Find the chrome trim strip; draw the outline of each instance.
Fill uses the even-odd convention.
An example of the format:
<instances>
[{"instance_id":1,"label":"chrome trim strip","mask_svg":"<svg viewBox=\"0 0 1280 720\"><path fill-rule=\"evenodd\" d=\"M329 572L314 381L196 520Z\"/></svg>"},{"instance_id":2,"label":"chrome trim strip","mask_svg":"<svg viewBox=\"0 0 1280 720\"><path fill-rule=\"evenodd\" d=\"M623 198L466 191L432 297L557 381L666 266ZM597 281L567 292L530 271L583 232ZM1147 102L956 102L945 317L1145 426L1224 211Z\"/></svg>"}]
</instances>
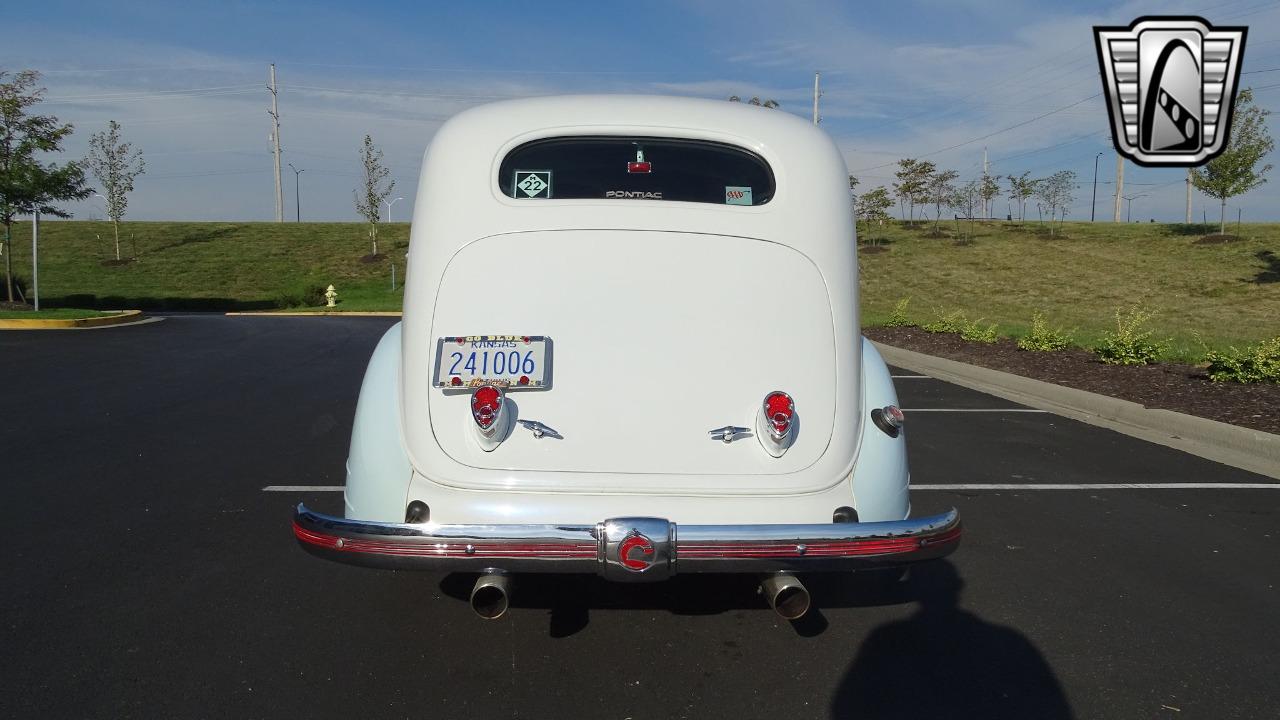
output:
<instances>
[{"instance_id":1,"label":"chrome trim strip","mask_svg":"<svg viewBox=\"0 0 1280 720\"><path fill-rule=\"evenodd\" d=\"M679 573L703 572L836 571L916 562L949 555L959 544L962 526L956 509L934 516L892 522L753 525L680 525L657 518L614 518L590 525L459 525L383 523L352 520L316 513L299 503L292 522L296 539L305 550L324 558L357 565L388 568L483 572L495 567L507 572L592 573L618 580L655 580ZM655 544L655 561L668 564L669 570L631 574L617 571L618 541L634 530ZM641 547L641 558L649 552Z\"/></svg>"}]
</instances>

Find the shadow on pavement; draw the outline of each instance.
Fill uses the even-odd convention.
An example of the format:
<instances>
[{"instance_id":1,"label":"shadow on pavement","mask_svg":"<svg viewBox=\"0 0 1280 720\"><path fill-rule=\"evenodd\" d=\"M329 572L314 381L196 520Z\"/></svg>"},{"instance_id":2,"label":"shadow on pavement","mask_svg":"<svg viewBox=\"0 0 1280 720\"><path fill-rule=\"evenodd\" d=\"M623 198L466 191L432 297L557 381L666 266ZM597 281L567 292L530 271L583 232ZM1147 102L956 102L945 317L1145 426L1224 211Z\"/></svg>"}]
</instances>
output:
<instances>
[{"instance_id":1,"label":"shadow on pavement","mask_svg":"<svg viewBox=\"0 0 1280 720\"><path fill-rule=\"evenodd\" d=\"M513 577L511 608L546 608L550 614L549 632L552 637L569 637L588 626L591 610L639 609L668 611L677 615L712 615L737 610L768 610L768 605L759 592L759 578L753 575L719 574L677 576L668 581L655 583L613 583L591 575L524 574ZM901 604L912 600L909 583L896 581L900 574L889 571L857 574L821 574L800 576L812 595L813 607L805 617L791 624L797 634L808 637L821 634L828 626L820 608L870 607ZM458 573L443 576L438 584L443 595L467 603L477 575Z\"/></svg>"},{"instance_id":2,"label":"shadow on pavement","mask_svg":"<svg viewBox=\"0 0 1280 720\"><path fill-rule=\"evenodd\" d=\"M912 569L911 594L921 607L911 617L878 627L869 634L835 692L830 714L832 718L915 718L972 717L986 720L1015 719L1054 720L1073 716L1058 680L1044 658L1025 636L1013 629L993 624L958 606L964 583L951 562L939 561Z\"/></svg>"}]
</instances>

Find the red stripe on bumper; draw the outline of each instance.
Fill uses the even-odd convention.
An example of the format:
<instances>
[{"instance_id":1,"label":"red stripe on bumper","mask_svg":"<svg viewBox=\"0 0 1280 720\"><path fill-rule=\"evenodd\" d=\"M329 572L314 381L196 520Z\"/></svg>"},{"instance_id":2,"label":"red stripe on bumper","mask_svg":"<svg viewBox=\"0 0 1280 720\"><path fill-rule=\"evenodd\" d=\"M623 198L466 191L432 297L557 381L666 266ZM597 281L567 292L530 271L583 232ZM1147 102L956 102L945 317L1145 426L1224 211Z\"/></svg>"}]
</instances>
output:
<instances>
[{"instance_id":1,"label":"red stripe on bumper","mask_svg":"<svg viewBox=\"0 0 1280 720\"><path fill-rule=\"evenodd\" d=\"M509 543L460 543L456 542L423 544L399 543L391 541L341 538L311 531L301 527L295 522L293 526L295 536L301 541L330 550L347 552L399 556L505 558L595 559L598 551L596 543L568 543L564 544L546 543L513 544Z\"/></svg>"},{"instance_id":2,"label":"red stripe on bumper","mask_svg":"<svg viewBox=\"0 0 1280 720\"><path fill-rule=\"evenodd\" d=\"M958 542L961 535L961 529L957 527L950 531L932 536L801 543L789 542L750 543L744 542L700 543L677 543L676 559L794 558L813 557L857 557L909 553L921 548Z\"/></svg>"}]
</instances>

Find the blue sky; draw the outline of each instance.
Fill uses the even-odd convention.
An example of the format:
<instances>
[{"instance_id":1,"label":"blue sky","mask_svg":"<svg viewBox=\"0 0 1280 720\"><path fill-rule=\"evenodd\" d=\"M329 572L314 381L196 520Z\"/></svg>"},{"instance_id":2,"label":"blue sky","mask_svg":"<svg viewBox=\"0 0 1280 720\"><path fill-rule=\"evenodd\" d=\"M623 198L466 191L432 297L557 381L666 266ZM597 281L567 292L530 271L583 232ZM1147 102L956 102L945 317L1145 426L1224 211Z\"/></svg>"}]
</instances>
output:
<instances>
[{"instance_id":1,"label":"blue sky","mask_svg":"<svg viewBox=\"0 0 1280 720\"><path fill-rule=\"evenodd\" d=\"M83 156L88 137L114 118L146 156L148 168L131 199L130 219L268 220L273 213L266 65L278 65L284 160L300 169L303 220L356 220L350 194L358 179L357 147L366 132L383 148L397 182L395 218L409 217L422 151L443 119L469 106L501 98L569 92L658 93L716 98L758 95L780 100L783 111L810 116L813 71L823 71L822 126L837 140L864 189L892 182L891 161L922 155L969 178L978 175L985 146L995 175L1076 170L1082 183L1068 217L1088 219L1094 156L1104 151L1099 167L1098 216L1109 217L1115 161L1104 107L1099 97L1009 131L1004 129L1100 92L1091 25L1125 24L1141 14L1201 14L1212 23L1250 26L1242 84L1257 87L1260 106L1280 110L1280 1L1079 3L911 0L889 3L794 2L566 3L367 2L357 5L292 2L143 3L121 0L102 4L46 2L25 7L21 18L8 18L0 68L42 70L49 100L42 109L77 125L67 155ZM1134 195L1134 218L1181 221L1184 203L1183 171L1138 168L1127 166L1126 194ZM1230 203L1252 220L1280 220L1280 184L1274 181ZM76 205L77 217L102 217L100 200ZM293 217L294 175L285 167L287 217ZM1197 195L1194 205L1215 214L1215 202Z\"/></svg>"}]
</instances>

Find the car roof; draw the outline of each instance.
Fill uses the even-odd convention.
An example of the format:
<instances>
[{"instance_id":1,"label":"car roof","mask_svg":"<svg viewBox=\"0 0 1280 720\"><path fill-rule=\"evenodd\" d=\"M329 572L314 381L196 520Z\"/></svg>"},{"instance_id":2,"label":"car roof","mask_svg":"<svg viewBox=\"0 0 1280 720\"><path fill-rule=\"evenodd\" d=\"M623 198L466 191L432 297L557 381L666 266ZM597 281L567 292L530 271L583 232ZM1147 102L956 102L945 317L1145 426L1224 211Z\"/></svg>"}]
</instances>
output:
<instances>
[{"instance_id":1,"label":"car roof","mask_svg":"<svg viewBox=\"0 0 1280 720\"><path fill-rule=\"evenodd\" d=\"M478 237L525 230L611 227L728 234L772 239L790 244L835 241L813 237L808 242L796 239L797 223L829 229L847 244L852 236L851 205L844 158L833 140L816 125L783 110L721 100L645 95L571 95L527 98L497 102L468 109L445 122L435 134L425 154L414 214L413 241L458 246ZM765 205L742 207L672 201L597 199L514 200L501 194L496 177L505 154L525 142L552 137L603 135L683 138L721 142L748 149L768 161L777 185L773 199Z\"/></svg>"}]
</instances>

